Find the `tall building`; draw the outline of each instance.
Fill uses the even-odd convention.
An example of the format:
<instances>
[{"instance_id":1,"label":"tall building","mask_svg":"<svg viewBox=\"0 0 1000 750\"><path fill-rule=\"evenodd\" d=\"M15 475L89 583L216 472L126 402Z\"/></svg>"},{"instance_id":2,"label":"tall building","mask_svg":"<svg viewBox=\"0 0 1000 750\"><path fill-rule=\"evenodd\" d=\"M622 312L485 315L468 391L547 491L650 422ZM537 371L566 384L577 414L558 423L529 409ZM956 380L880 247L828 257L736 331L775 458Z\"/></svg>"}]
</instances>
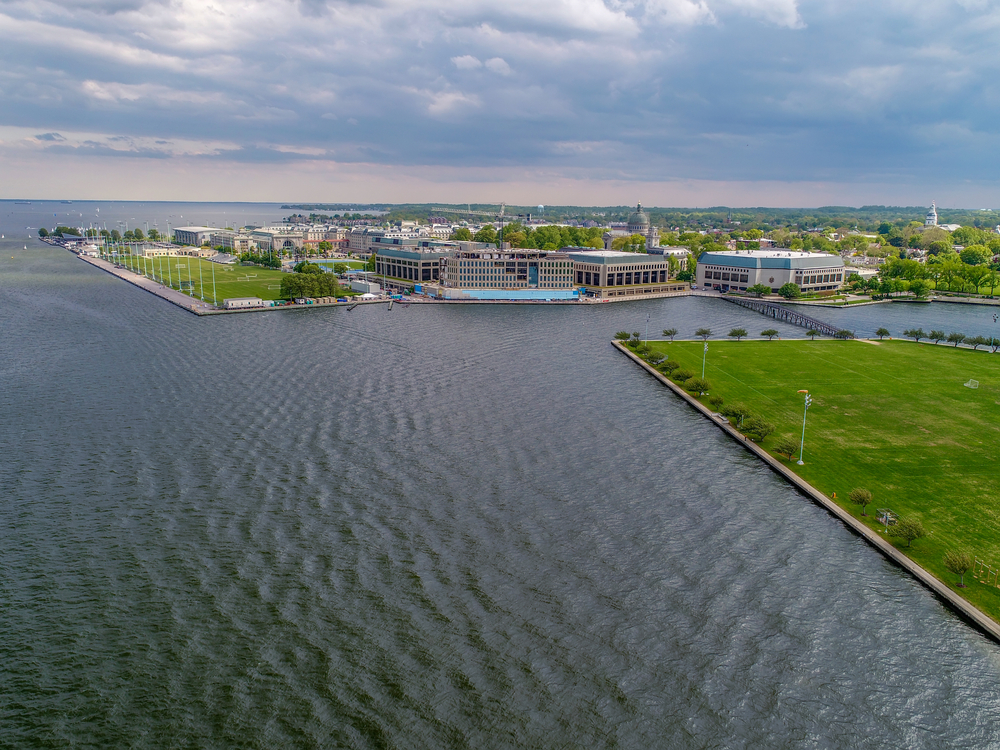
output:
<instances>
[{"instance_id":1,"label":"tall building","mask_svg":"<svg viewBox=\"0 0 1000 750\"><path fill-rule=\"evenodd\" d=\"M938 216L936 210L936 203L932 201L932 205L926 216L925 221L925 226L938 226Z\"/></svg>"}]
</instances>

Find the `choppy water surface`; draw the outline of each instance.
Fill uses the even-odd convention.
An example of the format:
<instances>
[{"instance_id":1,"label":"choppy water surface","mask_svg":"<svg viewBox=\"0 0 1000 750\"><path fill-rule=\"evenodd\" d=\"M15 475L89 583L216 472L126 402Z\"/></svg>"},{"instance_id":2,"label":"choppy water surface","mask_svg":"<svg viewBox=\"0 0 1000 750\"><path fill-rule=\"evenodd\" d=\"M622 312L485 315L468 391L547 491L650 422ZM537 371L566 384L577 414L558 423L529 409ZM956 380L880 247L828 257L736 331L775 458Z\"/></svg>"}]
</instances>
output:
<instances>
[{"instance_id":1,"label":"choppy water surface","mask_svg":"<svg viewBox=\"0 0 1000 750\"><path fill-rule=\"evenodd\" d=\"M613 331L667 327L759 330L771 322L723 302L691 298L593 307L385 306L197 318L82 264L64 252L16 243L0 255L0 441L3 445L0 564L0 744L12 746L622 747L998 747L1000 650L956 619L931 596L611 349ZM843 312L877 328L894 307ZM933 306L912 313L926 329L953 308ZM962 320L966 333L988 332L992 317Z\"/></svg>"}]
</instances>

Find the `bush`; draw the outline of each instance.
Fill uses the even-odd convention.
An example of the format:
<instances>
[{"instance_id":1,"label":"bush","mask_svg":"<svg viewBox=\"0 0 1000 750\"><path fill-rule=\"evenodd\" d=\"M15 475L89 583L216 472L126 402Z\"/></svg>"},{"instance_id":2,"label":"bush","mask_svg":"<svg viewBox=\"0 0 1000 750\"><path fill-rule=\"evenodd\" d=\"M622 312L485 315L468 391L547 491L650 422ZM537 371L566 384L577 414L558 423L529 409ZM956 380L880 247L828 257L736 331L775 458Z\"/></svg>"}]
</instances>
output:
<instances>
[{"instance_id":1,"label":"bush","mask_svg":"<svg viewBox=\"0 0 1000 750\"><path fill-rule=\"evenodd\" d=\"M741 431L752 439L758 442L763 440L775 430L774 425L766 421L762 416L754 414L747 417L743 421Z\"/></svg>"},{"instance_id":2,"label":"bush","mask_svg":"<svg viewBox=\"0 0 1000 750\"><path fill-rule=\"evenodd\" d=\"M721 410L720 413L732 421L736 421L737 425L744 419L753 413L746 405L735 403L724 406Z\"/></svg>"},{"instance_id":3,"label":"bush","mask_svg":"<svg viewBox=\"0 0 1000 750\"><path fill-rule=\"evenodd\" d=\"M777 293L784 298L789 299L793 299L798 297L802 294L800 288L792 282L788 282L780 287Z\"/></svg>"},{"instance_id":4,"label":"bush","mask_svg":"<svg viewBox=\"0 0 1000 750\"><path fill-rule=\"evenodd\" d=\"M723 397L717 395L710 397L709 401L710 405L717 411L723 405L724 401Z\"/></svg>"},{"instance_id":5,"label":"bush","mask_svg":"<svg viewBox=\"0 0 1000 750\"><path fill-rule=\"evenodd\" d=\"M774 452L786 456L790 461L798 451L800 443L797 439L788 435L778 438L773 447Z\"/></svg>"},{"instance_id":6,"label":"bush","mask_svg":"<svg viewBox=\"0 0 1000 750\"><path fill-rule=\"evenodd\" d=\"M890 527L890 534L906 541L909 548L914 540L924 537L926 533L924 528L919 520L911 518L902 518L894 526Z\"/></svg>"},{"instance_id":7,"label":"bush","mask_svg":"<svg viewBox=\"0 0 1000 750\"><path fill-rule=\"evenodd\" d=\"M670 375L675 381L683 383L692 378L695 377L695 373L688 370L682 369L677 369Z\"/></svg>"},{"instance_id":8,"label":"bush","mask_svg":"<svg viewBox=\"0 0 1000 750\"><path fill-rule=\"evenodd\" d=\"M658 365L657 369L662 372L669 375L671 373L675 370L679 368L679 363L677 361L668 359Z\"/></svg>"},{"instance_id":9,"label":"bush","mask_svg":"<svg viewBox=\"0 0 1000 750\"><path fill-rule=\"evenodd\" d=\"M706 379L699 377L693 377L683 382L684 383L683 387L690 392L694 393L703 394L710 390L710 383Z\"/></svg>"}]
</instances>

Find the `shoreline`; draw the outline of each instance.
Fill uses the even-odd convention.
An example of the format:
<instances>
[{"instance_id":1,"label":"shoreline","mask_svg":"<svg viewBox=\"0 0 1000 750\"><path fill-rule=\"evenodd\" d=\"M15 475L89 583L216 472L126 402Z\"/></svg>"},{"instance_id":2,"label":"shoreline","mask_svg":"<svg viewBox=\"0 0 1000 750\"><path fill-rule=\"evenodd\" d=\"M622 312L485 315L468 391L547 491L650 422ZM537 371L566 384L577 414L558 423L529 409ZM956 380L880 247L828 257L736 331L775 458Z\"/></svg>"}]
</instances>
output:
<instances>
[{"instance_id":1,"label":"shoreline","mask_svg":"<svg viewBox=\"0 0 1000 750\"><path fill-rule=\"evenodd\" d=\"M619 342L613 341L614 346L689 404L739 444L762 460L774 471L815 503L826 510L885 557L906 571L927 588L963 620L996 642L1000 644L1000 624L946 586L942 581L898 550L894 546L842 508L756 444L737 431L726 418L713 412Z\"/></svg>"}]
</instances>

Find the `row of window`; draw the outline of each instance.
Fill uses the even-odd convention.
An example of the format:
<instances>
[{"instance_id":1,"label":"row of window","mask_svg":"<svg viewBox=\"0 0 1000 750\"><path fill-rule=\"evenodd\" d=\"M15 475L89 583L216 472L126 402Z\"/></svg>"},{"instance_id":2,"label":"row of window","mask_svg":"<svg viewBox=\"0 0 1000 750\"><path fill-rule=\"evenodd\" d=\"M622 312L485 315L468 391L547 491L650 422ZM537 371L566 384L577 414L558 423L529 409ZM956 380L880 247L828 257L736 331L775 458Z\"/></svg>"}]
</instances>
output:
<instances>
[{"instance_id":1,"label":"row of window","mask_svg":"<svg viewBox=\"0 0 1000 750\"><path fill-rule=\"evenodd\" d=\"M838 282L842 280L842 273L837 273L835 274L828 274L812 275L804 277L800 282L800 286L805 285L834 282Z\"/></svg>"},{"instance_id":2,"label":"row of window","mask_svg":"<svg viewBox=\"0 0 1000 750\"><path fill-rule=\"evenodd\" d=\"M637 284L662 283L668 281L666 269L657 271L641 271L618 273L608 273L605 286L619 286ZM581 271L577 271L577 284L601 286L601 274Z\"/></svg>"},{"instance_id":3,"label":"row of window","mask_svg":"<svg viewBox=\"0 0 1000 750\"><path fill-rule=\"evenodd\" d=\"M705 280L714 280L731 281L739 283L748 283L749 278L747 274L732 273L715 271L713 272L705 272Z\"/></svg>"}]
</instances>

